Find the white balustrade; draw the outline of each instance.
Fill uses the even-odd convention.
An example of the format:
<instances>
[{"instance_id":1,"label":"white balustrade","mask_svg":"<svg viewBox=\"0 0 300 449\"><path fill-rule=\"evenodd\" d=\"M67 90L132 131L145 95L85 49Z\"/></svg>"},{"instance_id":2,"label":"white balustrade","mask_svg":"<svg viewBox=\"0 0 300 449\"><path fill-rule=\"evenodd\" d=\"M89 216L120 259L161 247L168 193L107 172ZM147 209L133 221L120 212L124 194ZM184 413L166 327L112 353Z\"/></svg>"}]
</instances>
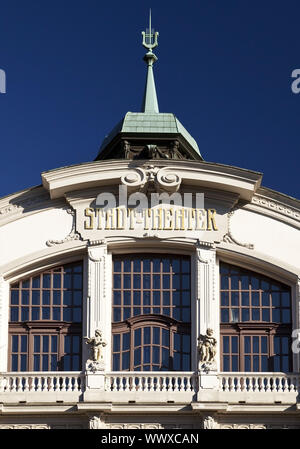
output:
<instances>
[{"instance_id":1,"label":"white balustrade","mask_svg":"<svg viewBox=\"0 0 300 449\"><path fill-rule=\"evenodd\" d=\"M84 392L84 375L79 372L44 372L40 373L36 372L24 372L20 373L0 373L0 393L15 392L56 392L60 391L65 392L75 392L73 391Z\"/></svg>"},{"instance_id":2,"label":"white balustrade","mask_svg":"<svg viewBox=\"0 0 300 449\"><path fill-rule=\"evenodd\" d=\"M160 392L164 391L175 392L191 392L196 391L196 387L197 383L195 374L192 372L161 372L157 373L153 372L113 372L109 373L106 373L105 390L115 392L119 391L126 392Z\"/></svg>"},{"instance_id":3,"label":"white balustrade","mask_svg":"<svg viewBox=\"0 0 300 449\"><path fill-rule=\"evenodd\" d=\"M218 374L219 380L219 391L228 392L257 392L261 393L276 392L282 392L286 393L298 391L300 384L300 376L296 373L284 374L286 373L248 373L235 372L227 373L228 372Z\"/></svg>"}]
</instances>

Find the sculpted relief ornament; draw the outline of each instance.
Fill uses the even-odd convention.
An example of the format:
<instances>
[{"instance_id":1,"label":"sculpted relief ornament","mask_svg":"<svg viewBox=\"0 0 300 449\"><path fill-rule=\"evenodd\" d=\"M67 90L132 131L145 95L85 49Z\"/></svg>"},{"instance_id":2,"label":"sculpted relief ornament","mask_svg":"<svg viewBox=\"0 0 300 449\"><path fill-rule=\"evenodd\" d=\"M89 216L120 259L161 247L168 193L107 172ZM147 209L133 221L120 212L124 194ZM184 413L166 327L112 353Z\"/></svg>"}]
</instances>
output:
<instances>
[{"instance_id":1,"label":"sculpted relief ornament","mask_svg":"<svg viewBox=\"0 0 300 449\"><path fill-rule=\"evenodd\" d=\"M171 193L178 191L181 183L181 179L179 175L175 173L168 171L166 167L160 168L155 167L152 165L150 165L145 169L138 167L121 177L121 184L126 185L129 191L137 191L152 190L156 192L164 191Z\"/></svg>"},{"instance_id":2,"label":"sculpted relief ornament","mask_svg":"<svg viewBox=\"0 0 300 449\"><path fill-rule=\"evenodd\" d=\"M101 330L97 329L95 332L95 337L87 338L89 337L84 337L86 341L86 344L90 344L92 358L87 361L87 368L92 371L100 371L104 370L104 366L103 353L102 348L106 346L107 342L103 339Z\"/></svg>"}]
</instances>

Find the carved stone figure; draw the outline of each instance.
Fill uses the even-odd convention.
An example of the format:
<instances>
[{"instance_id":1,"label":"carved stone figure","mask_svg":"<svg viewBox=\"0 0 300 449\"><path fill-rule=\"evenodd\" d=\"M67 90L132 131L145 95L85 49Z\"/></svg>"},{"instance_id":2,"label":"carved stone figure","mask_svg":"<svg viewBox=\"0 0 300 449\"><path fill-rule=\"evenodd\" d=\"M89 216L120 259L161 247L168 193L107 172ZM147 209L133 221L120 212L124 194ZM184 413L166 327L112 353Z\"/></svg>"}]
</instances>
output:
<instances>
[{"instance_id":1,"label":"carved stone figure","mask_svg":"<svg viewBox=\"0 0 300 449\"><path fill-rule=\"evenodd\" d=\"M102 429L106 428L105 422L104 422L102 414L101 416L95 416L97 415L90 417L89 422L89 429Z\"/></svg>"},{"instance_id":2,"label":"carved stone figure","mask_svg":"<svg viewBox=\"0 0 300 449\"><path fill-rule=\"evenodd\" d=\"M123 143L123 148L125 159L130 159L130 156L131 146L129 142L125 140Z\"/></svg>"},{"instance_id":3,"label":"carved stone figure","mask_svg":"<svg viewBox=\"0 0 300 449\"><path fill-rule=\"evenodd\" d=\"M202 362L207 363L211 363L215 362L216 350L217 340L212 336L213 334L213 330L209 328L206 332L206 335L200 335L198 338L198 347L199 361Z\"/></svg>"},{"instance_id":4,"label":"carved stone figure","mask_svg":"<svg viewBox=\"0 0 300 449\"><path fill-rule=\"evenodd\" d=\"M216 427L216 423L213 417L211 416L206 416L203 420L202 425L203 429L215 429Z\"/></svg>"},{"instance_id":5,"label":"carved stone figure","mask_svg":"<svg viewBox=\"0 0 300 449\"><path fill-rule=\"evenodd\" d=\"M102 332L98 328L95 332L95 337L90 338L86 337L85 336L86 342L86 344L90 344L91 345L92 353L92 360L95 362L101 362L103 358L102 349L104 347L108 344L107 343L102 337Z\"/></svg>"}]
</instances>

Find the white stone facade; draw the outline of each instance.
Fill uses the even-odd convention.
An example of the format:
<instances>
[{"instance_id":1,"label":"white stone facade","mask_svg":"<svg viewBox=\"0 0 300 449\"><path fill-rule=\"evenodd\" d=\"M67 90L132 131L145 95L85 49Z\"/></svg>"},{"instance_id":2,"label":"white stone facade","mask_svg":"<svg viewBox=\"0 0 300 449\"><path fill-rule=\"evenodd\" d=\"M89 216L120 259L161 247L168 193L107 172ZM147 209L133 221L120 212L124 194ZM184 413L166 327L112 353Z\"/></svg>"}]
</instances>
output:
<instances>
[{"instance_id":1,"label":"white stone facade","mask_svg":"<svg viewBox=\"0 0 300 449\"><path fill-rule=\"evenodd\" d=\"M222 373L220 362L220 312L219 262L223 261L252 270L278 280L291 287L292 295L293 329L299 329L300 305L300 201L261 187L261 175L251 171L199 161L168 161L164 160L131 162L123 161L100 161L53 170L42 174L43 185L0 199L0 428L274 428L300 428L298 395L300 386L299 357L297 353L293 353L293 372L288 374L278 373ZM112 259L115 254L162 253L191 256L192 270L191 372L159 372L160 384L154 373L142 374L126 372L112 372L111 348L112 342ZM89 358L88 347L82 338L82 372L8 372L8 355L9 288L12 283L54 266L79 260L84 263L83 336L92 337L96 329L100 329L107 344L103 349L103 363L100 369L86 371L86 362ZM104 229L90 226L85 210L93 207L98 194L108 192L118 196L118 185L126 185L131 193L139 192L204 193L205 209L215 210L216 230L213 221L211 228L192 232L187 229L118 229L111 225ZM198 372L197 338L209 328L213 329L217 342L216 363L212 370ZM250 379L249 388L244 387L244 378Z\"/></svg>"}]
</instances>

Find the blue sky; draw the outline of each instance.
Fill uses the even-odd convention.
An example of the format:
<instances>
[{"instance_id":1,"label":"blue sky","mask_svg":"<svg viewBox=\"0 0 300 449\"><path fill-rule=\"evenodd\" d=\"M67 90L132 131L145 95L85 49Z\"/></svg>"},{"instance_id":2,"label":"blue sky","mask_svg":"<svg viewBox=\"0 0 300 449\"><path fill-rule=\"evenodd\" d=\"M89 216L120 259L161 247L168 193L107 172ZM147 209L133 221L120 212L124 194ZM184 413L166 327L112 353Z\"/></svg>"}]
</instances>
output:
<instances>
[{"instance_id":1,"label":"blue sky","mask_svg":"<svg viewBox=\"0 0 300 449\"><path fill-rule=\"evenodd\" d=\"M47 0L12 0L1 3L0 26L0 69L5 70L7 82L7 93L0 95L0 138L1 158L0 197L41 183L40 173L46 170L93 160L104 137L128 111L140 111L147 67L142 59L145 51L141 44L141 34L148 22L148 10L152 7L152 24L159 32L159 46L154 53L159 57L154 69L160 111L174 113L196 140L205 160L232 165L263 172L263 185L300 199L299 167L300 157L300 95L293 94L291 72L300 67L299 26L300 2L295 0L280 1L262 0L207 0L195 1L159 0L145 1Z\"/></svg>"}]
</instances>

